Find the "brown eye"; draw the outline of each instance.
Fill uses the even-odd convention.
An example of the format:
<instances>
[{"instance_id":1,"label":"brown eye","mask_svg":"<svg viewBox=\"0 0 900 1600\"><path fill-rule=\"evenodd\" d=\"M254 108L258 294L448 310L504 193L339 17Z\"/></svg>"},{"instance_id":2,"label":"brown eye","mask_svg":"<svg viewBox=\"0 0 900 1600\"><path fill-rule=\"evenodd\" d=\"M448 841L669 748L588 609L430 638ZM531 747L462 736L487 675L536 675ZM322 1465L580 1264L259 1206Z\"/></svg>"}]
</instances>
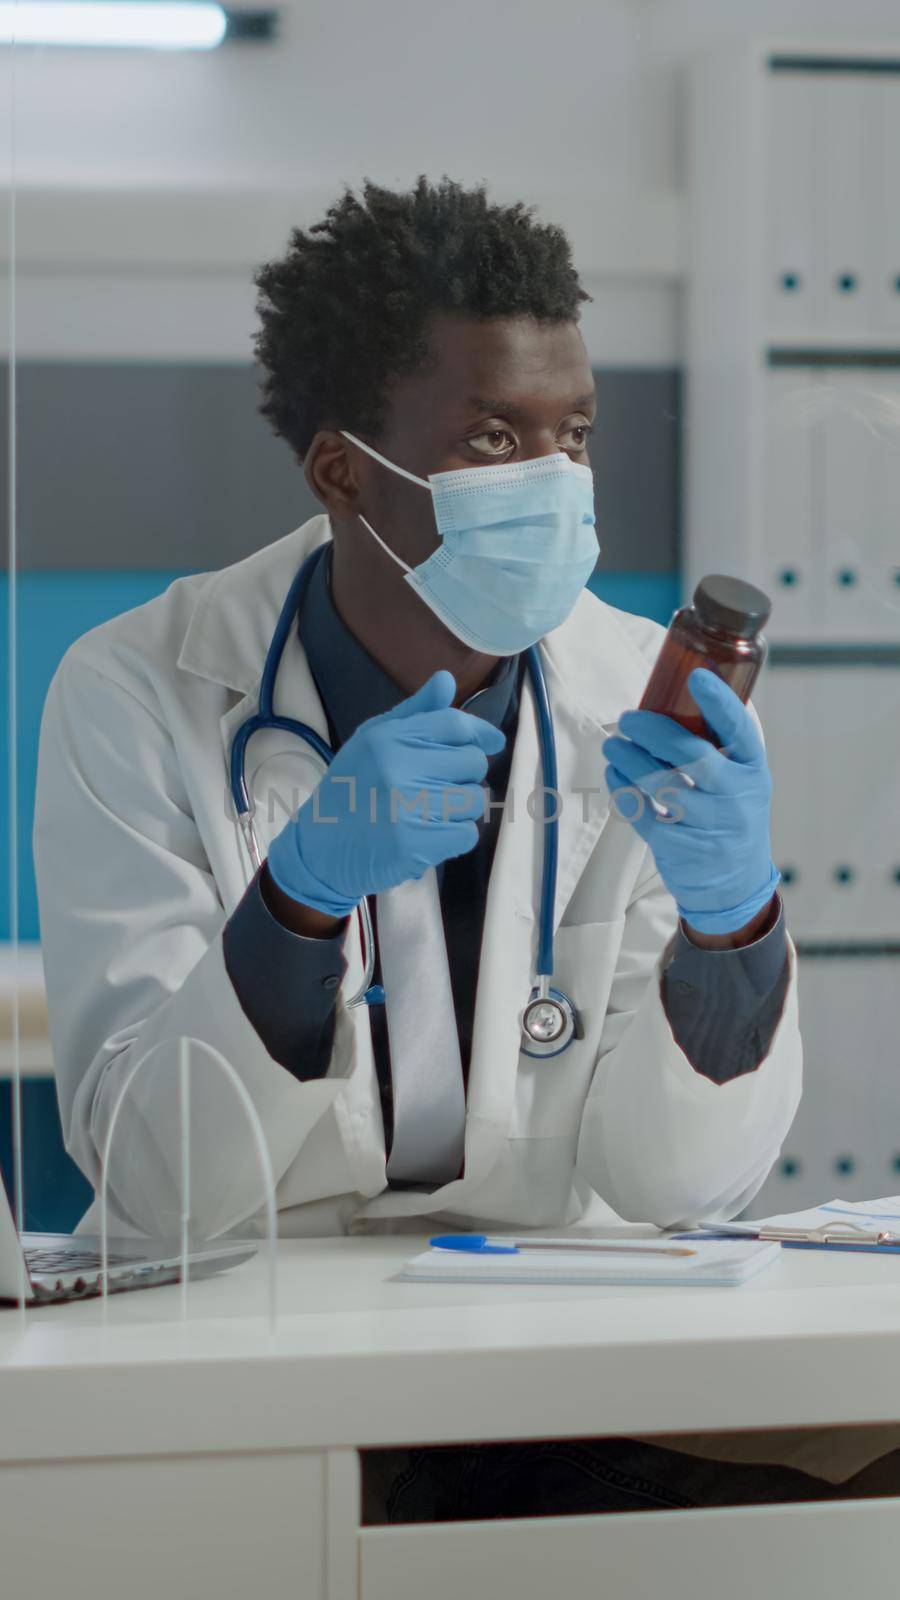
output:
<instances>
[{"instance_id":1,"label":"brown eye","mask_svg":"<svg viewBox=\"0 0 900 1600\"><path fill-rule=\"evenodd\" d=\"M506 429L494 429L468 439L468 445L479 453L488 456L497 456L505 454L514 447L515 441Z\"/></svg>"},{"instance_id":2,"label":"brown eye","mask_svg":"<svg viewBox=\"0 0 900 1600\"><path fill-rule=\"evenodd\" d=\"M568 425L561 433L558 439L559 449L573 453L580 453L586 448L588 440L593 432L592 426L588 423Z\"/></svg>"}]
</instances>

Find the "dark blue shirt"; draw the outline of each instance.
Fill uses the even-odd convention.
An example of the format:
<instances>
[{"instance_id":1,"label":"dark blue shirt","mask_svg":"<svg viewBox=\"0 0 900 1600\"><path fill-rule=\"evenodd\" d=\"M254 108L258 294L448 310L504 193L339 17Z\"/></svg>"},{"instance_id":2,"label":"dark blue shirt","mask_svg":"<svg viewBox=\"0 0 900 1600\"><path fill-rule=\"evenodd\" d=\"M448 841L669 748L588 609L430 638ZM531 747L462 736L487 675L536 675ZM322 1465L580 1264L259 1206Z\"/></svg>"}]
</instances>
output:
<instances>
[{"instance_id":1,"label":"dark blue shirt","mask_svg":"<svg viewBox=\"0 0 900 1600\"><path fill-rule=\"evenodd\" d=\"M258 873L225 928L225 964L242 1007L273 1058L303 1081L326 1076L330 1062L337 991L346 966L343 955L344 926L332 939L306 939L284 928L268 909ZM679 927L662 981L662 995L674 1037L697 1071L719 1083L756 1068L767 1053L780 1016L787 987L787 950L781 907L773 926L765 935L743 949L711 952L694 946ZM369 655L339 617L330 594L328 556L315 568L298 619L300 636L326 716L333 748L345 743L362 721L389 710L405 695ZM477 847L439 869L440 898L464 1075L468 1074L484 912L501 811L495 804L480 827ZM490 760L486 782L492 801L502 803L506 793L520 697L523 659L514 656L499 663L491 681L466 705L507 734L506 748ZM369 1008L388 1151L392 1129L390 1057L384 1006Z\"/></svg>"}]
</instances>

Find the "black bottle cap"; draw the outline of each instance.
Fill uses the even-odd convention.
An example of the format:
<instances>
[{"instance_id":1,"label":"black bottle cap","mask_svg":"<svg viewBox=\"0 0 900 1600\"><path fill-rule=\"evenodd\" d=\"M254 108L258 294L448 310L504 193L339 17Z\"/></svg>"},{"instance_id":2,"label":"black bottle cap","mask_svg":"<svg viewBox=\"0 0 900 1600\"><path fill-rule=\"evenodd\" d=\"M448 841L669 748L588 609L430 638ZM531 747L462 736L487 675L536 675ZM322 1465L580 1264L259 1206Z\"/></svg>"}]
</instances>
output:
<instances>
[{"instance_id":1,"label":"black bottle cap","mask_svg":"<svg viewBox=\"0 0 900 1600\"><path fill-rule=\"evenodd\" d=\"M702 578L694 591L693 604L703 623L710 627L720 629L739 638L753 638L765 625L771 613L771 601L760 589L740 579L730 576L713 574Z\"/></svg>"}]
</instances>

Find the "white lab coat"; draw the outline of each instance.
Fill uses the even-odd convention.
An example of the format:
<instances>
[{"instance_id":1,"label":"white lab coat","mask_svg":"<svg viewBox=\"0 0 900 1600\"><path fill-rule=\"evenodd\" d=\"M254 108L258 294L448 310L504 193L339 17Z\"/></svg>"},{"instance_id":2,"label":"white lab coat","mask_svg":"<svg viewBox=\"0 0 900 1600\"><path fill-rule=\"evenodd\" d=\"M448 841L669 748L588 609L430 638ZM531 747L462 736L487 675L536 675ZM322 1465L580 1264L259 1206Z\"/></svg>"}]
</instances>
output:
<instances>
[{"instance_id":1,"label":"white lab coat","mask_svg":"<svg viewBox=\"0 0 900 1600\"><path fill-rule=\"evenodd\" d=\"M585 1036L554 1060L520 1054L520 1016L535 970L542 825L528 814L528 796L542 785L539 746L530 688L523 693L507 800L487 900L468 1092L464 1176L432 1193L387 1190L383 1129L367 1011L338 1005L333 1056L326 1079L303 1083L272 1059L241 1008L223 962L222 930L252 874L228 798L226 758L234 730L255 708L263 660L289 583L307 553L331 535L322 515L285 538L219 573L181 578L160 597L93 630L69 650L50 688L42 729L35 841L51 1030L67 1149L96 1188L113 1109L138 1060L153 1052L121 1102L108 1173L113 1214L150 1230L172 1221L157 1198L180 1167L172 1058L181 1035L210 1044L228 1060L249 1094L271 1156L281 1232L297 1234L402 1227L423 1216L524 1227L570 1224L610 1207L622 1217L664 1225L737 1213L759 1189L792 1122L801 1089L801 1054L794 979L768 1056L757 1069L719 1087L695 1071L673 1038L660 997L660 972L677 914L645 845L607 804L601 744L622 710L637 704L663 633L656 624L612 609L587 592L542 648L555 723L561 794L555 954L557 982L581 1010ZM228 1082L207 1068L197 1074L191 1108L191 1202L197 1232L210 1235L258 1209L263 1191L249 1125ZM266 731L250 741L247 772L262 803L256 822L264 848L285 818L272 790L295 805L311 790L320 770L293 738ZM276 708L327 735L325 718L295 629L277 677ZM355 922L347 935L348 995L359 984L361 958Z\"/></svg>"}]
</instances>

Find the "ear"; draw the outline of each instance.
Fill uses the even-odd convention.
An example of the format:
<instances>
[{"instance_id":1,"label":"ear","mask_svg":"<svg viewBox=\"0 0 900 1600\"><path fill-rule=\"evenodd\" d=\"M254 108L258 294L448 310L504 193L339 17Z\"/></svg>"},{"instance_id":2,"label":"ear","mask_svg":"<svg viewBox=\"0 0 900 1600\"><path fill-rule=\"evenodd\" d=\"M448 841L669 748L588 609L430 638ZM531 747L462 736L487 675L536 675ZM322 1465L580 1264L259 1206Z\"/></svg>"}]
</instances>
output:
<instances>
[{"instance_id":1,"label":"ear","mask_svg":"<svg viewBox=\"0 0 900 1600\"><path fill-rule=\"evenodd\" d=\"M357 464L352 457L360 452L350 452L346 439L336 430L320 430L315 435L304 459L304 475L312 492L333 518L342 519L354 516L358 508L360 486L357 476Z\"/></svg>"}]
</instances>

